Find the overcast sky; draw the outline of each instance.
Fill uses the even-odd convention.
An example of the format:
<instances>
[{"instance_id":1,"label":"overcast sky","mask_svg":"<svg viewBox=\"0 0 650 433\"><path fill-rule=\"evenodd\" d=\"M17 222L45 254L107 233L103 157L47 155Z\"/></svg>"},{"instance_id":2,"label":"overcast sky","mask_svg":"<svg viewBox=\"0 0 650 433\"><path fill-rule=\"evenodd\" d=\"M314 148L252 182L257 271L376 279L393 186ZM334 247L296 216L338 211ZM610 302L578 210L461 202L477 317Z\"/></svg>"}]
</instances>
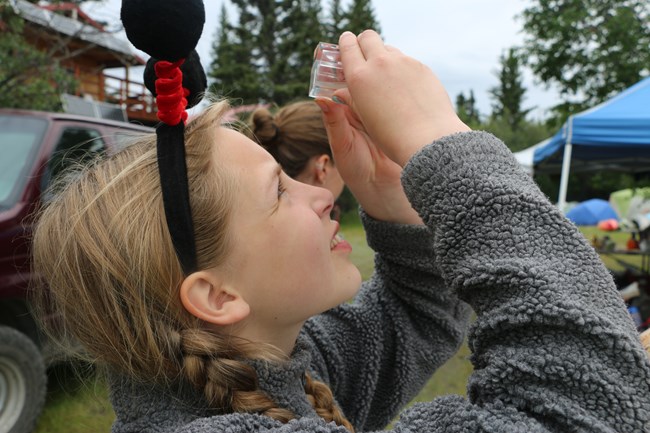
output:
<instances>
[{"instance_id":1,"label":"overcast sky","mask_svg":"<svg viewBox=\"0 0 650 433\"><path fill-rule=\"evenodd\" d=\"M529 4L529 0L373 0L374 9L385 41L426 64L438 75L453 100L460 91L467 95L471 88L474 92L479 110L483 114L491 113L491 103L487 90L499 83L495 75L499 68L499 56L511 47L522 43L524 36L520 31L523 23L515 17ZM530 115L538 119L546 117L546 109L558 103L556 92L547 90L534 79L528 71L524 69L524 84L528 89L523 108L537 107ZM210 49L215 33L222 3L231 8L230 0L204 0L206 11L206 21L202 37L197 48L203 64L208 65L211 59ZM90 5L84 8L91 17L112 23L112 29L119 25L119 11L122 0L107 0L104 5ZM330 0L323 0L324 5L330 4Z\"/></svg>"}]
</instances>

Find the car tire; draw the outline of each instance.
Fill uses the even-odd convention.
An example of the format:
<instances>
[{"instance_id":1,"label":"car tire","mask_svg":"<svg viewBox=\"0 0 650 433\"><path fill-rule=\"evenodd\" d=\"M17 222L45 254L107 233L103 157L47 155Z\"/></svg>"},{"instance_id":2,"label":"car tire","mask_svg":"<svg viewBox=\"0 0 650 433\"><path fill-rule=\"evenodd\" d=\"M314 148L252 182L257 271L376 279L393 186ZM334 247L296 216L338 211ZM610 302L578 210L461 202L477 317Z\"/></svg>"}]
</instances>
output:
<instances>
[{"instance_id":1,"label":"car tire","mask_svg":"<svg viewBox=\"0 0 650 433\"><path fill-rule=\"evenodd\" d=\"M10 327L0 325L0 433L28 433L33 431L44 404L47 387L46 368L40 351L34 342L24 334Z\"/></svg>"}]
</instances>

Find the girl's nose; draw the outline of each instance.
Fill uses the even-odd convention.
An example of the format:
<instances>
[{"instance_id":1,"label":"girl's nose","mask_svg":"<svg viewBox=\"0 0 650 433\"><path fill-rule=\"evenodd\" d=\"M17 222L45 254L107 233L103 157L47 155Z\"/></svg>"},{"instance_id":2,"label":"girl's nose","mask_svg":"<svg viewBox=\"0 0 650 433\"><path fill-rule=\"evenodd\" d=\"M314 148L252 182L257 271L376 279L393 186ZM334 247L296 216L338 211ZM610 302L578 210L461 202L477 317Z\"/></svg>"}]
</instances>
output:
<instances>
[{"instance_id":1,"label":"girl's nose","mask_svg":"<svg viewBox=\"0 0 650 433\"><path fill-rule=\"evenodd\" d=\"M317 192L319 196L315 203L315 207L314 208L319 215L329 218L334 205L334 199L333 195L331 191L325 188L319 187L313 187L320 191Z\"/></svg>"},{"instance_id":2,"label":"girl's nose","mask_svg":"<svg viewBox=\"0 0 650 433\"><path fill-rule=\"evenodd\" d=\"M308 195L310 203L315 212L321 217L325 216L329 217L334 205L334 198L331 191L325 188L306 184L302 184L306 190L306 194Z\"/></svg>"}]
</instances>

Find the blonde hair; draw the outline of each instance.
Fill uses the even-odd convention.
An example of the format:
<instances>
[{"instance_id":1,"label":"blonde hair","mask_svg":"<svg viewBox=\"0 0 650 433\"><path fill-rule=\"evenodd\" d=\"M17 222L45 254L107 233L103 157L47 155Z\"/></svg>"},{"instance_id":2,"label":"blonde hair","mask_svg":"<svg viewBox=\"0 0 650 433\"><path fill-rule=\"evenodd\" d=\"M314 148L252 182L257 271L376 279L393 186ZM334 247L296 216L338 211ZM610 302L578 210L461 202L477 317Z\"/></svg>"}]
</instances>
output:
<instances>
[{"instance_id":1,"label":"blonde hair","mask_svg":"<svg viewBox=\"0 0 650 433\"><path fill-rule=\"evenodd\" d=\"M247 128L245 133L269 152L282 167L287 175L294 178L304 171L310 158L324 154L332 156L327 134L322 118L321 110L314 101L302 101L286 105L273 113L268 108L260 108L254 111L248 120Z\"/></svg>"},{"instance_id":2,"label":"blonde hair","mask_svg":"<svg viewBox=\"0 0 650 433\"><path fill-rule=\"evenodd\" d=\"M294 414L278 406L259 387L255 370L242 359L249 358L273 359L273 354L257 345L209 330L183 308L178 293L183 274L167 228L161 194L156 152L156 139L154 135L145 137L123 150L84 169L68 182L41 212L33 239L33 268L49 289L35 290L37 309L44 318L48 311L56 311L62 318L64 333L57 336L65 340L65 332L83 345L91 359L140 380L169 384L186 379L203 393L209 405L223 413L234 412L261 413L284 422L294 418ZM187 171L199 269L212 268L224 263L231 240L227 228L235 195L233 182L227 167L214 165L213 158L215 133L229 104L223 102L214 104L187 125L185 142ZM352 428L333 401L332 393L326 385L309 379L306 388L318 414L327 420Z\"/></svg>"}]
</instances>

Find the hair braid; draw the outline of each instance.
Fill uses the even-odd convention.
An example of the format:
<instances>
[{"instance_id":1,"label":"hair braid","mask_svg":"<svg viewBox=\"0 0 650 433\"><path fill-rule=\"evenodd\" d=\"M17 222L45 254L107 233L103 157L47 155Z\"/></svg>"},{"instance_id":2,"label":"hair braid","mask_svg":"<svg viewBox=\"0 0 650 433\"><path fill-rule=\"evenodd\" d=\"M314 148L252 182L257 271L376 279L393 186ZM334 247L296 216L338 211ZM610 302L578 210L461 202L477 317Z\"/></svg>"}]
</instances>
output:
<instances>
[{"instance_id":1,"label":"hair braid","mask_svg":"<svg viewBox=\"0 0 650 433\"><path fill-rule=\"evenodd\" d=\"M284 423L296 417L290 410L277 407L276 403L260 390L255 369L248 364L238 360L244 355L245 350L235 350L232 344L225 345L220 335L196 328L177 331L166 325L159 323L158 329L167 329L167 336L162 343L168 359L178 359L178 369L196 389L201 389L210 407L222 413L235 412L257 413L265 415ZM327 385L312 378L306 373L305 391L308 399L318 415L328 422L332 421L354 433L354 427L344 416L334 401L333 394ZM220 354L219 358L215 357L216 352Z\"/></svg>"},{"instance_id":2,"label":"hair braid","mask_svg":"<svg viewBox=\"0 0 650 433\"><path fill-rule=\"evenodd\" d=\"M245 350L237 350L231 342L226 343L220 335L202 329L187 329L180 332L180 351L182 359L182 374L198 389L202 389L204 396L211 407L223 413L234 412L259 413L282 422L295 418L294 414L288 410L277 407L276 403L265 394L259 387L256 371L252 366L240 360L246 355Z\"/></svg>"},{"instance_id":3,"label":"hair braid","mask_svg":"<svg viewBox=\"0 0 650 433\"><path fill-rule=\"evenodd\" d=\"M333 421L338 425L345 427L351 432L354 433L354 428L350 422L344 416L342 412L335 402L332 392L325 383L312 379L310 375L306 373L305 391L310 402L319 416L327 421Z\"/></svg>"}]
</instances>

